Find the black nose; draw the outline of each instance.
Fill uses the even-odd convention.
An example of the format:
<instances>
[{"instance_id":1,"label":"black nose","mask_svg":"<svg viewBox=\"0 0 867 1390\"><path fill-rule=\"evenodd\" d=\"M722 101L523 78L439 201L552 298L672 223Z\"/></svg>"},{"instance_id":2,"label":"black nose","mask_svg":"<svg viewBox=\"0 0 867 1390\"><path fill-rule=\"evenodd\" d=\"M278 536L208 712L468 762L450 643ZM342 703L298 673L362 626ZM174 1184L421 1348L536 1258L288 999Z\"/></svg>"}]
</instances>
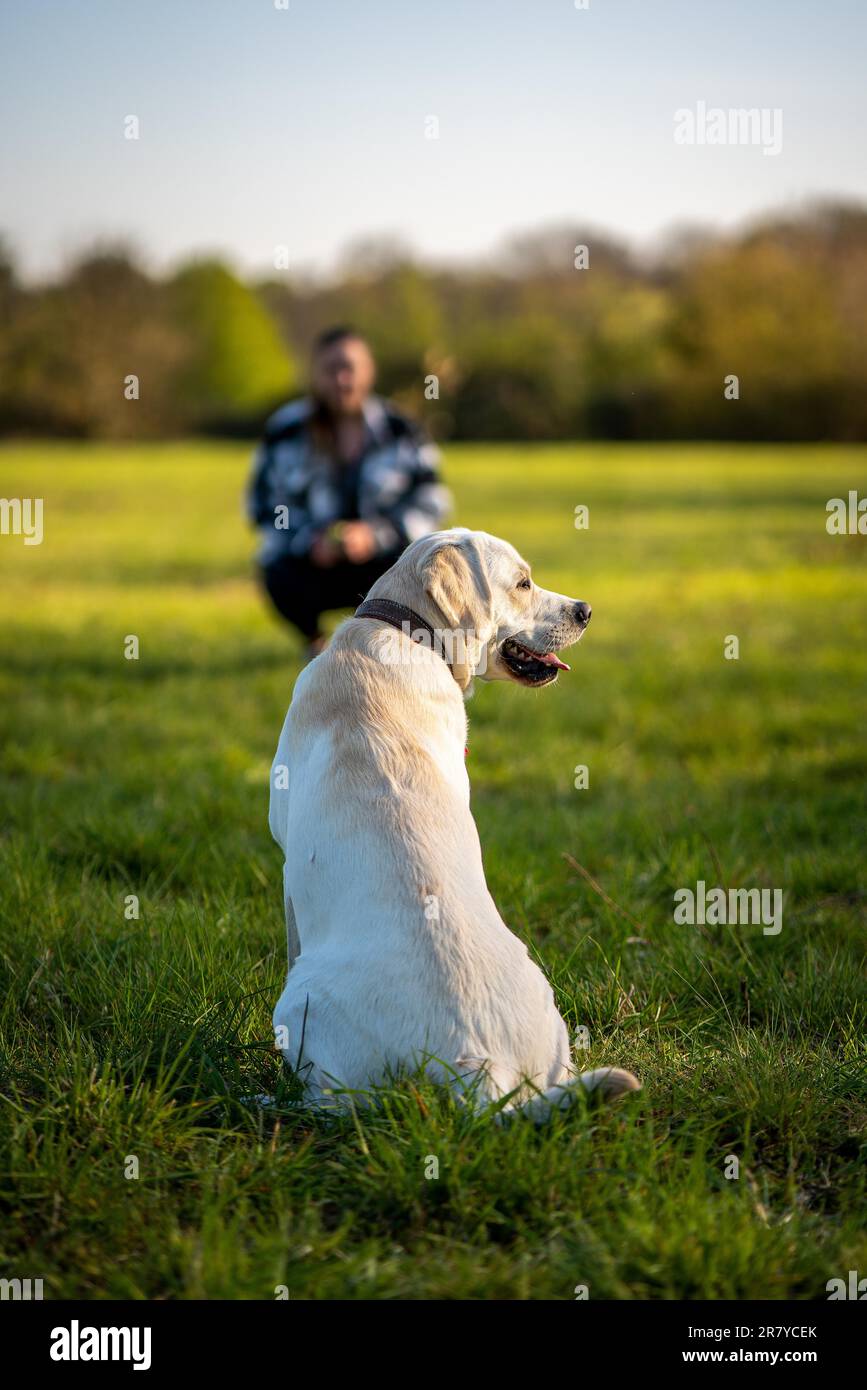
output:
<instances>
[{"instance_id":1,"label":"black nose","mask_svg":"<svg viewBox=\"0 0 867 1390\"><path fill-rule=\"evenodd\" d=\"M579 601L575 603L574 612L575 620L582 625L586 627L590 620L592 609L588 603Z\"/></svg>"}]
</instances>

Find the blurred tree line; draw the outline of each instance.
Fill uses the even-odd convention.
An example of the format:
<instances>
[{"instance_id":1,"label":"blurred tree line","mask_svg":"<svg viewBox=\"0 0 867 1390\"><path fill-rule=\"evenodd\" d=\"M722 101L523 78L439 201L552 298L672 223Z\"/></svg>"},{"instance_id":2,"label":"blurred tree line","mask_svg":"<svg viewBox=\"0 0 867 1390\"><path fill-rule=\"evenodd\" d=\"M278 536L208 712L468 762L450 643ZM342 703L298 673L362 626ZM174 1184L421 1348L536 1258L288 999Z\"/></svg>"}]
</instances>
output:
<instances>
[{"instance_id":1,"label":"blurred tree line","mask_svg":"<svg viewBox=\"0 0 867 1390\"><path fill-rule=\"evenodd\" d=\"M418 416L439 437L494 439L624 438L863 439L867 436L867 207L825 203L793 216L769 218L732 237L682 233L654 258L642 258L608 237L564 227L515 238L487 264L444 269L422 265L398 244L376 239L353 246L329 284L280 274L250 286L216 260L191 261L167 279L149 276L121 249L102 250L80 259L60 281L37 288L19 283L10 256L0 254L0 431L99 437L159 436L195 432L251 435L274 406L303 389L304 364L313 334L333 322L352 322L368 336L378 356L380 389Z\"/></svg>"}]
</instances>

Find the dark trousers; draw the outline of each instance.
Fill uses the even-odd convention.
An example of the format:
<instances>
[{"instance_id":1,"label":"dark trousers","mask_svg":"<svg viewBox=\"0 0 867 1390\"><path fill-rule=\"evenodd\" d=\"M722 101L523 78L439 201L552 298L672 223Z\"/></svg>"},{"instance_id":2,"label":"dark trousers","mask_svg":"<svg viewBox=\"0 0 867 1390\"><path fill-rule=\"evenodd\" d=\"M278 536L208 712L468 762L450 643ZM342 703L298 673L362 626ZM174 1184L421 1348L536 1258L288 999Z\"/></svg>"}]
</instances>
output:
<instances>
[{"instance_id":1,"label":"dark trousers","mask_svg":"<svg viewBox=\"0 0 867 1390\"><path fill-rule=\"evenodd\" d=\"M310 641L320 632L320 615L328 610L357 607L376 579L394 564L402 551L394 550L376 556L361 565L342 561L328 568L315 566L308 556L283 556L263 568L262 576L265 589L278 612Z\"/></svg>"}]
</instances>

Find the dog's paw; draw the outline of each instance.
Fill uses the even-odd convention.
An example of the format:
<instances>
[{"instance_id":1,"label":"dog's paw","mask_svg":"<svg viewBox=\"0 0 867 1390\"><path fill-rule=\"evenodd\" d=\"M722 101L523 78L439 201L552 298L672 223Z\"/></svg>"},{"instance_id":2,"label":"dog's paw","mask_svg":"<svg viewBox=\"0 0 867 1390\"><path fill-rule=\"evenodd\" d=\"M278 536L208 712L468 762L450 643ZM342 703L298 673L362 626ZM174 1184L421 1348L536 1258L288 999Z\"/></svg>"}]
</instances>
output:
<instances>
[{"instance_id":1,"label":"dog's paw","mask_svg":"<svg viewBox=\"0 0 867 1390\"><path fill-rule=\"evenodd\" d=\"M609 1101L631 1092L641 1091L642 1087L640 1081L630 1072L624 1069L609 1067L603 1067L581 1074L580 1080L587 1092L600 1100Z\"/></svg>"}]
</instances>

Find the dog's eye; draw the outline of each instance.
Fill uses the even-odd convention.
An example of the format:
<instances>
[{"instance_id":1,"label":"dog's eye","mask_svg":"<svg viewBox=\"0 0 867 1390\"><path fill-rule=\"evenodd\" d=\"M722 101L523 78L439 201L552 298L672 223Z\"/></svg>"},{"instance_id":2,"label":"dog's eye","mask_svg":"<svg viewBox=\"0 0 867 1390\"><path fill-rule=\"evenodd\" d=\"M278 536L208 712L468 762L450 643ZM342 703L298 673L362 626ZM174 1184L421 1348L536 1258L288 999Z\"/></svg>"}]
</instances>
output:
<instances>
[{"instance_id":1,"label":"dog's eye","mask_svg":"<svg viewBox=\"0 0 867 1390\"><path fill-rule=\"evenodd\" d=\"M530 578L525 575L518 583L516 587L520 589L530 590L532 586Z\"/></svg>"}]
</instances>

